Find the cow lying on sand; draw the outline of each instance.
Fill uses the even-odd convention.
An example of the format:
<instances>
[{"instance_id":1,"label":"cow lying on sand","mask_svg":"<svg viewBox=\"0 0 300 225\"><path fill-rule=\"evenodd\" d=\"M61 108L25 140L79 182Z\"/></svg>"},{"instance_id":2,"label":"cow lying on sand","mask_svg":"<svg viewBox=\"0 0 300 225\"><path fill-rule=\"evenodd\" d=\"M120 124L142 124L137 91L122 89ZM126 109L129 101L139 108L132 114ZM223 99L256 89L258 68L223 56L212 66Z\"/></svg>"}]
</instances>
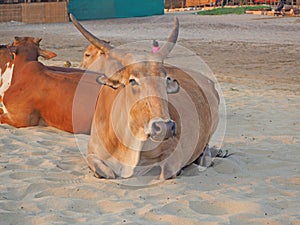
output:
<instances>
[{"instance_id":1,"label":"cow lying on sand","mask_svg":"<svg viewBox=\"0 0 300 225\"><path fill-rule=\"evenodd\" d=\"M118 50L90 33L71 15L71 19L77 28L102 54L97 60L97 64L94 68L108 76L97 80L101 84L112 83L114 88L103 86L99 94L91 130L91 135L88 146L88 162L96 177L112 178L123 177L123 178L145 174L154 167L160 167L160 179L174 178L179 170L195 161L200 155L208 143L218 124L218 110L219 98L212 81L205 77L201 77L202 82L200 86L186 73L177 68L164 65L163 61L172 50L177 40L179 28L179 20L175 19L174 28L166 44L161 47L160 51L154 54L150 53L139 54ZM191 101L191 108L185 107L187 98ZM196 114L190 114L194 110ZM180 90L185 90L185 94ZM181 87L179 90L179 82Z\"/></svg>"},{"instance_id":2,"label":"cow lying on sand","mask_svg":"<svg viewBox=\"0 0 300 225\"><path fill-rule=\"evenodd\" d=\"M3 100L6 110L0 117L1 123L6 123L16 127L24 127L40 125L45 125L52 126L65 131L79 133L89 133L94 112L95 100L90 98L91 93L99 93L100 86L96 81L96 77L103 75L93 72L87 72L84 70L56 67L46 66L37 61L39 56L49 59L57 55L50 51L39 48L40 38L24 37L15 37L14 43L10 48L14 55L14 66L10 86L6 88ZM77 119L76 130L73 125L74 115L72 112L73 108L73 101L77 86L85 72L90 76L85 76L86 80L82 81L87 84L87 87L78 100L76 116L81 118Z\"/></svg>"}]
</instances>

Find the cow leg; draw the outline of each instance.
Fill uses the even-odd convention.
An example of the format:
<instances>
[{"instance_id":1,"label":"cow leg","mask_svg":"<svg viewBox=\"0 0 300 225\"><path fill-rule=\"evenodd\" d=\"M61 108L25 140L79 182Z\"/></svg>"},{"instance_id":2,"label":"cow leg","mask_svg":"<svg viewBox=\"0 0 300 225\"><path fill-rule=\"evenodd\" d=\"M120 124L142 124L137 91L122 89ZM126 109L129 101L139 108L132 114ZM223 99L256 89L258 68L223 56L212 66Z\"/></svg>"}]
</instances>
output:
<instances>
[{"instance_id":1,"label":"cow leg","mask_svg":"<svg viewBox=\"0 0 300 225\"><path fill-rule=\"evenodd\" d=\"M161 171L159 179L161 180L174 179L180 174L180 170L177 174L176 171L174 174L174 171L171 171L170 168L169 168L164 164L165 165L161 165Z\"/></svg>"},{"instance_id":2,"label":"cow leg","mask_svg":"<svg viewBox=\"0 0 300 225\"><path fill-rule=\"evenodd\" d=\"M8 113L1 115L1 124L8 124L15 127L19 128L20 127L25 127L29 126L29 123L27 119L23 117L24 118L20 118L20 116L13 116Z\"/></svg>"},{"instance_id":3,"label":"cow leg","mask_svg":"<svg viewBox=\"0 0 300 225\"><path fill-rule=\"evenodd\" d=\"M161 166L161 174L160 172L159 180L166 180L164 172L164 166Z\"/></svg>"},{"instance_id":4,"label":"cow leg","mask_svg":"<svg viewBox=\"0 0 300 225\"><path fill-rule=\"evenodd\" d=\"M106 165L105 164L100 158L93 154L89 154L87 157L88 164L90 168L94 173L95 177L100 178L114 179L116 178L115 174L111 168Z\"/></svg>"},{"instance_id":5,"label":"cow leg","mask_svg":"<svg viewBox=\"0 0 300 225\"><path fill-rule=\"evenodd\" d=\"M1 114L0 121L2 123L8 124L10 125L18 128L22 127L35 126L39 124L40 120L40 116L38 112L36 111L29 113L24 113L24 112L16 114L7 113L2 115Z\"/></svg>"}]
</instances>

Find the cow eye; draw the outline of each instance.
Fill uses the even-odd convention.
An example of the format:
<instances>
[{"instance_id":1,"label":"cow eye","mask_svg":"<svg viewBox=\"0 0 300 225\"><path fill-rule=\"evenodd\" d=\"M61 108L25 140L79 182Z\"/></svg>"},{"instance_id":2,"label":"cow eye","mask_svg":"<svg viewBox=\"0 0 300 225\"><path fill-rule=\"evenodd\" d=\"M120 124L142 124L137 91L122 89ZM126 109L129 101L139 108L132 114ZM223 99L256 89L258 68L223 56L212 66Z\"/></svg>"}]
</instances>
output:
<instances>
[{"instance_id":1,"label":"cow eye","mask_svg":"<svg viewBox=\"0 0 300 225\"><path fill-rule=\"evenodd\" d=\"M86 57L90 57L90 54L85 54Z\"/></svg>"},{"instance_id":2,"label":"cow eye","mask_svg":"<svg viewBox=\"0 0 300 225\"><path fill-rule=\"evenodd\" d=\"M171 78L170 77L166 77L167 81L171 81Z\"/></svg>"},{"instance_id":3,"label":"cow eye","mask_svg":"<svg viewBox=\"0 0 300 225\"><path fill-rule=\"evenodd\" d=\"M133 86L136 85L138 85L138 82L134 79L129 79L129 83Z\"/></svg>"}]
</instances>

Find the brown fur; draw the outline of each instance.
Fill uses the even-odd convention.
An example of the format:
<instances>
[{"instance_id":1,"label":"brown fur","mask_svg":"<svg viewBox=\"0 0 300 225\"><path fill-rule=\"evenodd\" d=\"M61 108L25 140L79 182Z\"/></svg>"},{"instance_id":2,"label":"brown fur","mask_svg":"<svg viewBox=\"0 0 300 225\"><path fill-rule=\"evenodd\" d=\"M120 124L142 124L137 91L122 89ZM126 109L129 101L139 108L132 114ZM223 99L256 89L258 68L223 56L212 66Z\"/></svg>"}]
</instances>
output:
<instances>
[{"instance_id":1,"label":"brown fur","mask_svg":"<svg viewBox=\"0 0 300 225\"><path fill-rule=\"evenodd\" d=\"M99 74L93 73L89 74L94 78L88 80L89 86L88 92L80 96L82 105L77 107L75 114L81 118L77 119L78 123L75 130L73 126L73 112L72 110L74 97L77 85L85 72L84 70L59 68L60 67L48 67L37 61L38 56L42 56L46 58L53 58L56 54L46 50L40 49L39 45L40 39L28 37L20 38L16 38L12 48L15 53L13 77L11 86L6 92L3 100L9 113L5 114L1 117L1 122L9 124L16 127L21 127L34 126L44 124L58 128L69 132L84 133L89 133L93 114L93 108L90 103L89 92L98 92L100 87L95 80Z\"/></svg>"},{"instance_id":2,"label":"brown fur","mask_svg":"<svg viewBox=\"0 0 300 225\"><path fill-rule=\"evenodd\" d=\"M208 143L218 124L218 111L219 97L212 81L200 74L195 74L198 78L200 85L188 74L176 67L163 65L163 61L173 47L177 40L179 24L175 18L174 28L166 43L158 53L140 55L119 50L115 51L82 27L75 18L71 15L73 23L83 35L103 53L98 58L92 69L102 72L112 69L107 65L117 65L116 68L124 68L122 73L118 72L109 79L116 79L125 86L124 97L122 93L123 88L119 87L116 91L105 86L100 92L93 121L88 149L88 159L90 167L98 177L114 178L119 177L127 177L144 174L155 166L161 167L160 179L174 178L180 169L190 164L199 157ZM143 129L155 115L161 118L167 117L175 121L177 125L176 137L170 138L157 142L142 134ZM183 93L165 96L168 90L172 90L171 86L159 86L169 81L155 80L153 83L151 79L141 81L139 85L141 89L135 89L128 84L132 75L136 78L142 79L148 76L161 78L171 76L180 83ZM188 107L180 107L189 101L194 106L193 110ZM150 90L157 91L159 98L152 97ZM85 67L89 69L89 63L85 63ZM188 118L190 114L190 109L194 114ZM119 101L120 95L124 98ZM93 48L90 44L89 51ZM176 106L172 106L172 101ZM118 112L117 116L113 115Z\"/></svg>"},{"instance_id":3,"label":"brown fur","mask_svg":"<svg viewBox=\"0 0 300 225\"><path fill-rule=\"evenodd\" d=\"M9 63L8 66L11 66L13 62L12 55L9 50L7 46L5 45L0 45L0 65L1 73L0 75L2 75L6 69L7 65L7 63Z\"/></svg>"},{"instance_id":4,"label":"brown fur","mask_svg":"<svg viewBox=\"0 0 300 225\"><path fill-rule=\"evenodd\" d=\"M200 79L200 86L193 80L189 74L173 66L164 65L164 71L173 78L179 81L181 88L188 92L189 97L191 98L196 107L198 115L198 120L200 127L197 145L193 152L189 152L185 153L190 156L185 162L181 162L178 157L170 157L173 153L181 137L181 119L176 110L171 104L168 105L170 116L177 124L177 134L176 138L164 141L156 148L150 151L143 151L139 157L137 167L144 167L156 165L166 161L165 165L162 166L161 179L172 177L178 172L178 169L190 164L198 158L203 151L217 127L219 119L218 111L219 97L217 92L214 86L214 82L202 75L191 72ZM134 151L124 147L120 141L112 131L110 126L114 121L107 120L111 112L112 105L107 103L113 103L118 93L106 87L107 95L103 93L99 95L98 104L105 102L106 110L102 108L97 107L96 111L94 124L97 124L97 129L100 137L90 137L94 140L89 143L97 142L96 139L99 138L102 140L105 147L109 152L109 156L112 156L122 163L128 163ZM137 111L137 115L143 116L141 118L146 118L147 113L142 113ZM106 61L108 57L102 54L99 59ZM91 44L88 49L90 50L94 47L94 53L97 48ZM175 95L169 95L170 100L177 97ZM92 150L89 153L97 155L97 151ZM153 71L149 74L159 74L159 71ZM93 171L96 171L95 165L91 163ZM101 130L110 131L108 135L106 132L101 132ZM129 68L127 70L127 76L131 72ZM90 65L89 63L85 63L87 69ZM137 129L139 124L134 124ZM141 69L145 69L145 66L141 66ZM140 169L136 169L138 174ZM134 130L134 126L130 129Z\"/></svg>"}]
</instances>

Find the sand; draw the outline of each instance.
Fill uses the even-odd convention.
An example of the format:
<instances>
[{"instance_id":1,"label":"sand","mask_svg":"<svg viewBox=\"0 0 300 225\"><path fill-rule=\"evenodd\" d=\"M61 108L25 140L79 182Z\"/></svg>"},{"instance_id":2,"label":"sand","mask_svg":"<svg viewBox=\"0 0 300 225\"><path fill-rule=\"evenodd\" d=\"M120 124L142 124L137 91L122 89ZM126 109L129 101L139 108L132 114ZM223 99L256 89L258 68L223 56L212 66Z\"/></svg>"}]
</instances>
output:
<instances>
[{"instance_id":1,"label":"sand","mask_svg":"<svg viewBox=\"0 0 300 225\"><path fill-rule=\"evenodd\" d=\"M254 15L201 16L185 13L176 13L163 16L82 22L85 26L97 35L118 45L140 40L165 40L170 30L173 16L178 15L181 27L178 45L188 48L205 62L213 72L219 82L226 105L226 115L221 115L227 122L225 135L221 148L234 154L227 158L215 158L214 166L202 171L196 166L190 166L176 179L158 182L148 185L137 184L134 180L130 182L96 179L89 170L73 135L50 127L34 127L18 129L5 125L0 125L0 224L148 224L255 225L300 224L300 169L299 165L300 133L300 18L289 18L258 16ZM0 40L2 44L12 42L14 36L34 36L43 38L42 46L59 54L54 60L42 62L51 65L62 65L65 60L71 61L73 66L79 65L84 49L88 43L70 23L29 25L15 22L0 23ZM84 143L89 137L81 134L77 139Z\"/></svg>"}]
</instances>

